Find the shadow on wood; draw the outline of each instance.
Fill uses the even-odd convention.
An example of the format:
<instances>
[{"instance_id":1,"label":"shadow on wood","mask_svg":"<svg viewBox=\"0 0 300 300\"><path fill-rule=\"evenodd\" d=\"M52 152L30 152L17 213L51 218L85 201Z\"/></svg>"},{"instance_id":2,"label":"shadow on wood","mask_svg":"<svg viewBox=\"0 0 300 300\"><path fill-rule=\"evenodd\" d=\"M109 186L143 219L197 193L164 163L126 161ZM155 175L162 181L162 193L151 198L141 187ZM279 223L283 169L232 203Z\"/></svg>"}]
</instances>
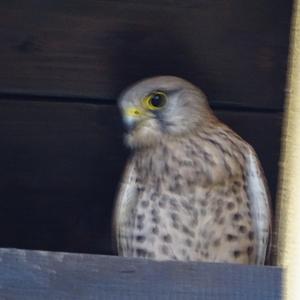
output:
<instances>
[{"instance_id":1,"label":"shadow on wood","mask_svg":"<svg viewBox=\"0 0 300 300\"><path fill-rule=\"evenodd\" d=\"M45 0L41 2L30 0L23 3L15 0L2 0L0 4L0 64L0 92L47 96L87 97L97 99L114 99L127 84L147 76L162 74L177 75L187 78L203 89L211 102L217 102L223 106L236 106L282 110L283 104L289 36L289 30L292 1L272 0L245 1L237 0L226 1L192 0L184 2L176 0L153 1L139 0L113 1L75 0L70 3L62 1Z\"/></svg>"},{"instance_id":2,"label":"shadow on wood","mask_svg":"<svg viewBox=\"0 0 300 300\"><path fill-rule=\"evenodd\" d=\"M111 254L111 217L114 197L128 152L123 145L121 119L115 106L78 103L72 103L4 100L0 100L0 134L1 138L0 159L0 189L1 193L0 206L0 245L6 247L107 254ZM217 115L254 146L261 160L269 182L274 200L276 188L278 160L280 143L281 114L267 113L217 111Z\"/></svg>"}]
</instances>

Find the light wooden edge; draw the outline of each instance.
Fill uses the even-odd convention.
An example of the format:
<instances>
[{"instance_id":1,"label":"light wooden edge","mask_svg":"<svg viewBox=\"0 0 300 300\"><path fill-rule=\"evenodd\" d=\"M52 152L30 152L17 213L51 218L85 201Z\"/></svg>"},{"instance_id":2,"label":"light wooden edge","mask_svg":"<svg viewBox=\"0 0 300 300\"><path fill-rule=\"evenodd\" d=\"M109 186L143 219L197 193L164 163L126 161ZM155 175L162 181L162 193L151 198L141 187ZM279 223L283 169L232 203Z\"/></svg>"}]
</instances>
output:
<instances>
[{"instance_id":1,"label":"light wooden edge","mask_svg":"<svg viewBox=\"0 0 300 300\"><path fill-rule=\"evenodd\" d=\"M300 1L295 0L294 7L291 30L291 43L289 61L288 84L284 119L283 124L282 147L282 151L280 163L280 173L277 210L276 216L278 233L277 242L277 252L276 263L285 268L283 293L286 300L300 300L300 215Z\"/></svg>"}]
</instances>

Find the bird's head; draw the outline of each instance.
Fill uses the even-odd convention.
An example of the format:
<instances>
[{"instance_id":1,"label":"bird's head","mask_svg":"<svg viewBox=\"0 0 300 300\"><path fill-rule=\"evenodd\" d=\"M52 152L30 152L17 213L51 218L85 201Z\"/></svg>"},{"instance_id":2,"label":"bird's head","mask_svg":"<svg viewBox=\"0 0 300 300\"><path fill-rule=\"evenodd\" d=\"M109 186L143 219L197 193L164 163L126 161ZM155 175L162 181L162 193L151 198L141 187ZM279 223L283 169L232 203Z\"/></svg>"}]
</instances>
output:
<instances>
[{"instance_id":1,"label":"bird's head","mask_svg":"<svg viewBox=\"0 0 300 300\"><path fill-rule=\"evenodd\" d=\"M171 76L159 76L140 81L131 86L122 93L119 99L119 104L124 122L128 130L126 137L127 144L133 148L152 146L166 138L185 135L192 131L198 126L203 126L210 120L214 118L212 113L207 103L206 97L198 88L187 81L177 77Z\"/></svg>"}]
</instances>

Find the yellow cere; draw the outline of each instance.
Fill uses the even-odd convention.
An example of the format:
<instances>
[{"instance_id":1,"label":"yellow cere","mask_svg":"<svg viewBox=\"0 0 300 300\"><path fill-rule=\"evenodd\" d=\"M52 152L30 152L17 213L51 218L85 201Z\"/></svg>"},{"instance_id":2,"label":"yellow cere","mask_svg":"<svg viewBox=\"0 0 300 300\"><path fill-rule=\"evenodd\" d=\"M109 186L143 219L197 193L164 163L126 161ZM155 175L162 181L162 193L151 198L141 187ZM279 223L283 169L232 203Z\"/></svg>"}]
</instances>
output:
<instances>
[{"instance_id":1,"label":"yellow cere","mask_svg":"<svg viewBox=\"0 0 300 300\"><path fill-rule=\"evenodd\" d=\"M134 117L138 117L144 114L144 112L141 108L135 107L130 107L125 110L125 115L127 116Z\"/></svg>"}]
</instances>

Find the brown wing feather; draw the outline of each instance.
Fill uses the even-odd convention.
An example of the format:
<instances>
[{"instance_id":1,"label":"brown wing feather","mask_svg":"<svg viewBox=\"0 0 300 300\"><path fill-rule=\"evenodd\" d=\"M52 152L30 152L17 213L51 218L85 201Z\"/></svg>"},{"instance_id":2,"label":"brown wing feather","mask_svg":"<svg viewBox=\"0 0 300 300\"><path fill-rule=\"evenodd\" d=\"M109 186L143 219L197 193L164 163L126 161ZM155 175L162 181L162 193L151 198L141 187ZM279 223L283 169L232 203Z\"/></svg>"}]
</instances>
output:
<instances>
[{"instance_id":1,"label":"brown wing feather","mask_svg":"<svg viewBox=\"0 0 300 300\"><path fill-rule=\"evenodd\" d=\"M257 251L257 257L256 264L264 264L270 248L271 238L271 221L270 198L269 193L265 177L259 161L254 151L250 145L249 150L247 157L247 173L248 193L250 202L252 217L254 221L254 230L256 238L258 250Z\"/></svg>"},{"instance_id":2,"label":"brown wing feather","mask_svg":"<svg viewBox=\"0 0 300 300\"><path fill-rule=\"evenodd\" d=\"M137 199L136 192L136 176L137 176L134 164L131 160L127 164L123 176L121 180L118 194L115 203L114 215L113 220L113 231L115 247L119 255L123 255L129 251L130 247L128 237L128 230L130 230L130 224L128 224L128 217L131 213L132 209L135 207Z\"/></svg>"}]
</instances>

